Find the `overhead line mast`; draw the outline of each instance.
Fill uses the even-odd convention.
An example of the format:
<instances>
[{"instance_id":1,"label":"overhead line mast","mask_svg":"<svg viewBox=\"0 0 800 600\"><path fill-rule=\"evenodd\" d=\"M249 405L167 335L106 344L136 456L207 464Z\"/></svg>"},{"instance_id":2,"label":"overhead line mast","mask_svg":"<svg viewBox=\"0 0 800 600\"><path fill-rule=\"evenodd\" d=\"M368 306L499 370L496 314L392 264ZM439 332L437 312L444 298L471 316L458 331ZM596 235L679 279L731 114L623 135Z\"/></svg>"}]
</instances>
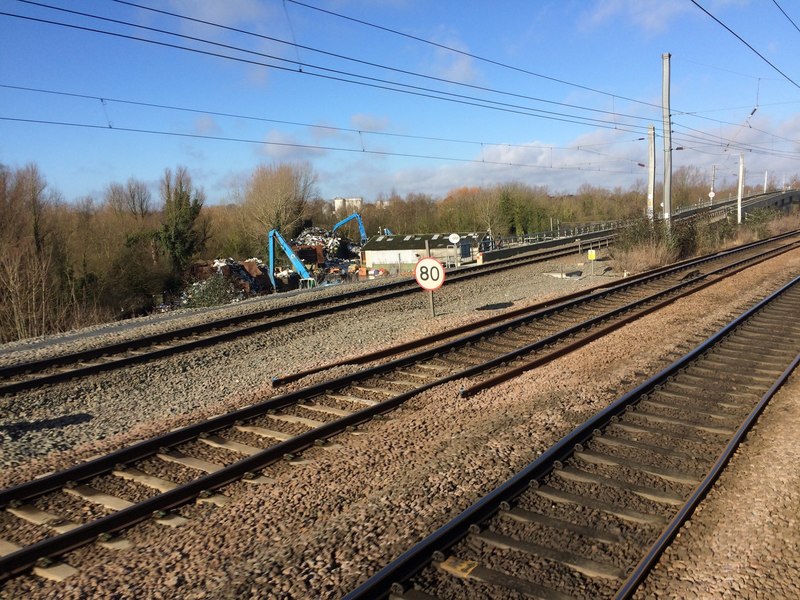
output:
<instances>
[{"instance_id":1,"label":"overhead line mast","mask_svg":"<svg viewBox=\"0 0 800 600\"><path fill-rule=\"evenodd\" d=\"M670 229L671 209L672 149L670 102L670 54L665 52L662 56L662 99L663 121L664 159L663 209L663 218L668 230Z\"/></svg>"}]
</instances>

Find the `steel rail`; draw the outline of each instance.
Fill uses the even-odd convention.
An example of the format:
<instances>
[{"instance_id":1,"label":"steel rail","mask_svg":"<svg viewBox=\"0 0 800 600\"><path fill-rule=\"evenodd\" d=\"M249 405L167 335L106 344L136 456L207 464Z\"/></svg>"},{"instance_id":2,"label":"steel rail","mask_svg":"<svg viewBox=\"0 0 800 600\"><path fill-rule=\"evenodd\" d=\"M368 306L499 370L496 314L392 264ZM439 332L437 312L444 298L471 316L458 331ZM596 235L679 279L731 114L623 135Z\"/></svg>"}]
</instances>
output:
<instances>
[{"instance_id":1,"label":"steel rail","mask_svg":"<svg viewBox=\"0 0 800 600\"><path fill-rule=\"evenodd\" d=\"M633 313L605 327L601 327L557 350L486 379L461 390L460 397L468 397L506 381L573 351L590 342L600 338L630 323L719 282L723 278L727 278L755 265L797 248L800 242L795 242L781 247L763 255L747 258L731 265L727 265L710 272L689 279L655 294L630 303L545 338L498 359L495 364L501 364L550 345L566 337L579 334L588 328L632 311ZM649 306L647 305L663 297L667 298ZM672 296L674 292L680 292Z\"/></svg>"},{"instance_id":2,"label":"steel rail","mask_svg":"<svg viewBox=\"0 0 800 600\"><path fill-rule=\"evenodd\" d=\"M241 478L245 473L259 470L286 455L296 453L349 427L367 421L377 415L392 410L410 398L428 389L482 370L486 365L478 365L435 380L377 404L272 446L250 457L142 503L144 507L136 505L28 547L0 559L0 572L9 576L29 568L40 558L58 555L89 542L100 533L106 534L129 527L154 512L168 510L192 500L199 492L213 490ZM175 446L195 439L203 433L210 433L272 410L343 387L372 375L385 372L437 355L457 345L463 345L466 339L477 339L487 333L482 332L369 369L328 381L248 407L150 439L60 472L0 491L0 507L65 487L71 482L84 480L107 472L119 466L153 455L165 446ZM590 295L600 297L627 286L619 285ZM708 276L702 275L674 287L681 288ZM559 305L540 312L549 313L559 309ZM790 245L768 251L774 254ZM752 262L757 257L749 257L740 262ZM528 321L529 317L514 321ZM502 328L514 326L505 323Z\"/></svg>"},{"instance_id":3,"label":"steel rail","mask_svg":"<svg viewBox=\"0 0 800 600\"><path fill-rule=\"evenodd\" d=\"M541 317L571 305L605 296L628 287L660 277L666 277L682 270L689 266L696 266L767 244L767 239L699 258L687 259L668 266L655 269L619 280L612 286L604 284L534 305L513 310L466 325L401 344L361 356L347 358L320 366L290 374L273 377L272 384L276 387L333 368L341 366L366 363L398 354L451 337L500 323L517 324L532 316ZM796 231L770 238L769 242L785 239L800 232ZM482 331L479 336L502 330L501 328ZM506 356L506 360L514 357ZM787 246L785 250L792 249Z\"/></svg>"},{"instance_id":4,"label":"steel rail","mask_svg":"<svg viewBox=\"0 0 800 600\"><path fill-rule=\"evenodd\" d=\"M0 506L5 506L13 500L24 500L61 488L69 482L84 480L109 471L119 464L130 463L152 455L164 446L171 447L196 439L201 433L212 433L241 421L263 415L270 410L276 410L293 404L298 401L321 395L328 391L343 388L353 383L425 360L449 352L455 348L478 341L488 333L510 329L534 319L549 315L571 305L604 297L628 286L621 284L606 288L571 301L555 304L505 322L489 330L482 330L437 346L425 349L391 361L316 384L263 401L141 442L69 468L16 486L0 490ZM411 390L416 395L432 387L471 375L514 358L513 352L498 358L435 380ZM697 262L688 262L679 267L672 267L655 275L662 277L693 265ZM737 250L702 258L702 262L733 254ZM382 401L378 407L393 407L388 401ZM369 414L368 409L353 414Z\"/></svg>"},{"instance_id":5,"label":"steel rail","mask_svg":"<svg viewBox=\"0 0 800 600\"><path fill-rule=\"evenodd\" d=\"M686 503L678 512L660 536L633 570L616 595L616 600L626 600L632 597L635 592L655 566L660 557L677 535L681 527L691 516L710 491L723 472L741 443L753 427L773 396L777 393L800 364L800 353L792 362L770 388L762 397L757 405L738 429L708 474L698 486Z\"/></svg>"},{"instance_id":6,"label":"steel rail","mask_svg":"<svg viewBox=\"0 0 800 600\"><path fill-rule=\"evenodd\" d=\"M378 600L387 597L390 593L401 594L405 588L405 584L431 563L435 554L445 551L466 537L472 525L483 522L495 515L503 503L510 503L528 489L532 483L544 478L572 455L576 447L583 444L638 402L640 397L654 390L675 374L696 360L753 316L800 282L797 277L739 316L688 353L674 362L663 370L616 400L562 438L523 469L376 573L365 582L344 596L343 600ZM770 388L728 445L711 473L704 479L690 499L693 507L679 513L647 555L637 566L622 589L620 599L630 596L674 536L678 529L713 483L738 444L771 397L798 364L800 357L797 357Z\"/></svg>"},{"instance_id":7,"label":"steel rail","mask_svg":"<svg viewBox=\"0 0 800 600\"><path fill-rule=\"evenodd\" d=\"M337 296L305 301L282 307L276 307L250 314L223 318L154 335L106 345L101 347L63 354L33 361L0 367L0 379L101 358L147 348L160 343L179 340L168 348L151 349L143 353L113 358L106 361L16 382L0 384L0 395L11 394L41 386L144 362L178 353L209 346L308 319L310 315L322 316L417 292L418 287L412 278L363 289L349 291ZM478 276L486 275L576 253L574 242L569 246L512 257L486 265L466 267L448 275L446 283L452 284ZM217 333L197 339L180 339L260 319L270 319L281 318ZM597 240L601 242L612 238L608 237Z\"/></svg>"}]
</instances>

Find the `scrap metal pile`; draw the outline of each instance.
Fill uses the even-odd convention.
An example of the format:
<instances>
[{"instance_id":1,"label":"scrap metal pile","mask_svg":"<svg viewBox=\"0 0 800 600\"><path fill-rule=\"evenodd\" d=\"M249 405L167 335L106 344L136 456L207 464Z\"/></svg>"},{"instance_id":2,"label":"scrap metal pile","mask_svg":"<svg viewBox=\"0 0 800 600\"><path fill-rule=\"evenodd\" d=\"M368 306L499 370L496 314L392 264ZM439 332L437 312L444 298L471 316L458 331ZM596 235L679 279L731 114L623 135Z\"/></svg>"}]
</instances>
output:
<instances>
[{"instance_id":1,"label":"scrap metal pile","mask_svg":"<svg viewBox=\"0 0 800 600\"><path fill-rule=\"evenodd\" d=\"M292 240L292 246L304 262L311 262L311 254L302 250L314 249L317 257L315 261L316 273L321 274L321 280L330 280L338 276L344 276L357 272L359 265L360 245L345 237L340 237L323 228L315 227L307 227Z\"/></svg>"},{"instance_id":2,"label":"scrap metal pile","mask_svg":"<svg viewBox=\"0 0 800 600\"><path fill-rule=\"evenodd\" d=\"M240 262L232 258L228 258L195 263L192 267L192 279L196 282L205 282L215 275L219 275L230 283L239 297L247 297L269 292L271 286L266 273L267 266L259 258L253 258Z\"/></svg>"},{"instance_id":3,"label":"scrap metal pile","mask_svg":"<svg viewBox=\"0 0 800 600\"><path fill-rule=\"evenodd\" d=\"M308 227L292 240L291 245L296 254L320 283L336 283L356 276L360 265L360 246L345 237L340 237L323 228L315 227ZM230 258L195 263L192 267L192 279L196 282L185 292L182 304L186 305L191 298L203 293L209 282L214 276L221 277L229 286L233 300L269 293L273 290L267 274L269 266L256 257L242 262ZM298 288L299 276L280 255L276 260L276 270L275 275L279 291Z\"/></svg>"},{"instance_id":4,"label":"scrap metal pile","mask_svg":"<svg viewBox=\"0 0 800 600\"><path fill-rule=\"evenodd\" d=\"M339 238L322 228L316 227L310 227L303 230L292 242L292 246L321 246L324 256L326 260L337 257L339 253L342 241L347 241Z\"/></svg>"}]
</instances>

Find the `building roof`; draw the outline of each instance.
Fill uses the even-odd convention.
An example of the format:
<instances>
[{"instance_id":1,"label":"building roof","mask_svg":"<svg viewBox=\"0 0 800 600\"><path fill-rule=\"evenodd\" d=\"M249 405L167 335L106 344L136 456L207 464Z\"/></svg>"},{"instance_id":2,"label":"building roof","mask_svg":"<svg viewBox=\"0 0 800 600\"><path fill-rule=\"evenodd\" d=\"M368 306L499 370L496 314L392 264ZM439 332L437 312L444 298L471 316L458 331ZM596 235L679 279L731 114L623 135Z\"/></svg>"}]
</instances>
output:
<instances>
[{"instance_id":1,"label":"building roof","mask_svg":"<svg viewBox=\"0 0 800 600\"><path fill-rule=\"evenodd\" d=\"M387 235L381 235L370 238L361 250L370 251L424 248L426 239L431 249L444 248L455 245L448 240L450 234L431 234ZM488 233L484 232L459 233L460 238L459 245L467 243L471 245L477 245L487 237Z\"/></svg>"}]
</instances>

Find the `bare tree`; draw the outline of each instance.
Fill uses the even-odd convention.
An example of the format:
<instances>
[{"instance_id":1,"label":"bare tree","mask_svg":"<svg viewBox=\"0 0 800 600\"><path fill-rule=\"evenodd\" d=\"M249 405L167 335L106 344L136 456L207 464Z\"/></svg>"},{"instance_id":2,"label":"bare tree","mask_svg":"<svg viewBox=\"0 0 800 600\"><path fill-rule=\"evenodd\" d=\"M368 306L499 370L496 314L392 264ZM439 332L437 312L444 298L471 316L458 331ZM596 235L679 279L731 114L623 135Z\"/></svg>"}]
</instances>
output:
<instances>
[{"instance_id":1,"label":"bare tree","mask_svg":"<svg viewBox=\"0 0 800 600\"><path fill-rule=\"evenodd\" d=\"M153 212L151 193L146 184L131 177L124 185L119 183L112 183L107 186L104 197L105 203L114 210L115 213L122 214L128 213L141 220L144 219Z\"/></svg>"},{"instance_id":2,"label":"bare tree","mask_svg":"<svg viewBox=\"0 0 800 600\"><path fill-rule=\"evenodd\" d=\"M127 206L126 195L124 186L119 183L111 183L106 188L104 194L104 202L109 207L118 215L122 215L126 212Z\"/></svg>"},{"instance_id":3,"label":"bare tree","mask_svg":"<svg viewBox=\"0 0 800 600\"><path fill-rule=\"evenodd\" d=\"M501 220L500 205L500 197L496 190L485 190L481 189L478 195L476 208L479 221L480 228L485 230L491 235L496 235Z\"/></svg>"},{"instance_id":4,"label":"bare tree","mask_svg":"<svg viewBox=\"0 0 800 600\"><path fill-rule=\"evenodd\" d=\"M125 199L129 212L140 219L146 218L153 211L151 194L146 184L131 177L127 182L125 188Z\"/></svg>"},{"instance_id":5,"label":"bare tree","mask_svg":"<svg viewBox=\"0 0 800 600\"><path fill-rule=\"evenodd\" d=\"M44 252L45 234L43 220L45 208L48 201L45 191L47 184L44 178L39 171L37 166L30 163L16 173L15 194L21 199L21 203L30 218L30 231L33 238L36 253L40 255Z\"/></svg>"},{"instance_id":6,"label":"bare tree","mask_svg":"<svg viewBox=\"0 0 800 600\"><path fill-rule=\"evenodd\" d=\"M0 168L0 207L3 211L0 221L0 338L4 341L49 333L65 326L64 321L68 308L62 293L68 282L64 275L66 262L63 250L63 240L53 235L52 227L48 227L48 215L57 200L57 193L46 193L47 183L35 165L31 164L14 171ZM51 215L50 226L55 222Z\"/></svg>"},{"instance_id":7,"label":"bare tree","mask_svg":"<svg viewBox=\"0 0 800 600\"><path fill-rule=\"evenodd\" d=\"M244 196L244 212L247 219L249 232L256 238L264 236L271 229L277 229L285 236L291 237L299 232L306 217L310 202L316 195L316 177L309 163L285 164L269 166L261 165L255 169L246 186Z\"/></svg>"}]
</instances>

